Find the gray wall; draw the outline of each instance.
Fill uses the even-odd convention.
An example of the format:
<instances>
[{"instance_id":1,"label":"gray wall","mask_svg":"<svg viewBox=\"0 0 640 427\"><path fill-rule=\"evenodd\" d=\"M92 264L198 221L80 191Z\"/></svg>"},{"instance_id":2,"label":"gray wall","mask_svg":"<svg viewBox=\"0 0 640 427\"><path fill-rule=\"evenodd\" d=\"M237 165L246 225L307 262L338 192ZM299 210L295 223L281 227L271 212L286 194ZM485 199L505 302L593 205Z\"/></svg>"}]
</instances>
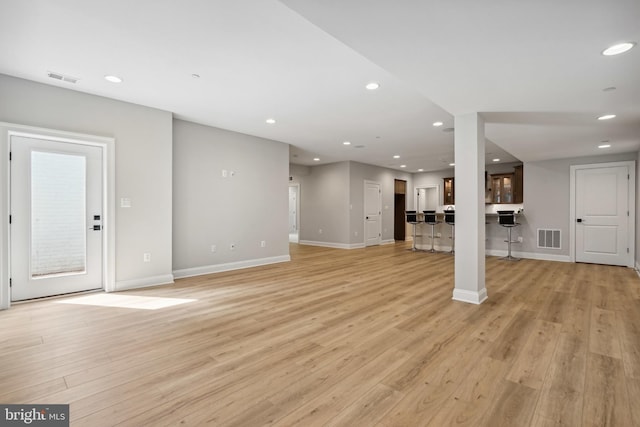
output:
<instances>
[{"instance_id":1,"label":"gray wall","mask_svg":"<svg viewBox=\"0 0 640 427\"><path fill-rule=\"evenodd\" d=\"M288 235L288 164L289 148L287 144L174 119L173 133L174 145L173 181L174 189L173 224L173 267L177 275L179 270L256 260L272 259L289 256ZM227 178L222 176L222 170L227 170ZM216 245L216 252L211 251L211 245ZM261 241L266 241L266 247L261 247ZM229 249L233 242L235 250Z\"/></svg>"},{"instance_id":2,"label":"gray wall","mask_svg":"<svg viewBox=\"0 0 640 427\"><path fill-rule=\"evenodd\" d=\"M168 112L6 76L0 74L0 121L12 123L115 138L116 164L116 200L125 197L131 199L132 208L116 208L116 284L125 282L136 283L172 278L172 114ZM143 263L143 255L146 251L152 254L151 262Z\"/></svg>"},{"instance_id":3,"label":"gray wall","mask_svg":"<svg viewBox=\"0 0 640 427\"><path fill-rule=\"evenodd\" d=\"M350 166L350 211L349 215L350 235L350 244L364 244L364 184L365 180L376 182L381 185L382 201L382 241L394 241L394 179L407 180L407 192L410 192L413 186L412 174L356 162L349 162ZM413 203L410 199L411 195L407 193L407 203Z\"/></svg>"},{"instance_id":4,"label":"gray wall","mask_svg":"<svg viewBox=\"0 0 640 427\"><path fill-rule=\"evenodd\" d=\"M364 245L364 181L368 180L380 183L382 195L382 241L392 241L394 236L393 232L394 220L394 179L406 180L408 190L412 185L411 174L380 167L350 161L314 166L289 165L292 182L300 183L300 240L344 247L355 247Z\"/></svg>"},{"instance_id":5,"label":"gray wall","mask_svg":"<svg viewBox=\"0 0 640 427\"><path fill-rule=\"evenodd\" d=\"M349 161L309 167L291 165L290 174L293 178L293 182L300 182L300 241L319 242L332 244L345 245L349 243Z\"/></svg>"},{"instance_id":6,"label":"gray wall","mask_svg":"<svg viewBox=\"0 0 640 427\"><path fill-rule=\"evenodd\" d=\"M633 160L637 158L636 152L623 154L564 159L525 163L524 168L524 216L526 223L519 227L518 234L523 236L525 242L517 249L526 252L531 252L569 256L569 231L570 201L569 197L570 187L570 166L575 165ZM536 247L536 228L549 228L560 229L562 234L561 250L541 249Z\"/></svg>"}]
</instances>

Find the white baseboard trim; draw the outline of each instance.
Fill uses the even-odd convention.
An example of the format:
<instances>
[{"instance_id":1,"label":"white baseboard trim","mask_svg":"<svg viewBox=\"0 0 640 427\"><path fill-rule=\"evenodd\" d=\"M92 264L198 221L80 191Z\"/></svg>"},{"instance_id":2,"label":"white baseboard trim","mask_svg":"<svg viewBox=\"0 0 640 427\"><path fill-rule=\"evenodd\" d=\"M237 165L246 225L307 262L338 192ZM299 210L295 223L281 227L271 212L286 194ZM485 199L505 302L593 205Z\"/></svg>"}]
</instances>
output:
<instances>
[{"instance_id":1,"label":"white baseboard trim","mask_svg":"<svg viewBox=\"0 0 640 427\"><path fill-rule=\"evenodd\" d=\"M299 244L314 246L325 247L339 249L356 249L365 248L365 244L363 243L348 244L342 243L324 242L316 241L300 240Z\"/></svg>"},{"instance_id":2,"label":"white baseboard trim","mask_svg":"<svg viewBox=\"0 0 640 427\"><path fill-rule=\"evenodd\" d=\"M484 288L478 292L460 289L454 289L452 299L457 301L479 305L488 298L486 288Z\"/></svg>"},{"instance_id":3,"label":"white baseboard trim","mask_svg":"<svg viewBox=\"0 0 640 427\"><path fill-rule=\"evenodd\" d=\"M539 253L524 252L512 251L512 256L519 258L523 258L530 259L551 261L564 262L571 262L570 256L566 255L558 255ZM487 249L485 253L489 256L494 256L503 257L507 256L508 251L504 250Z\"/></svg>"},{"instance_id":4,"label":"white baseboard trim","mask_svg":"<svg viewBox=\"0 0 640 427\"><path fill-rule=\"evenodd\" d=\"M383 240L381 241L381 245L395 244L395 239L391 239L387 240Z\"/></svg>"},{"instance_id":5,"label":"white baseboard trim","mask_svg":"<svg viewBox=\"0 0 640 427\"><path fill-rule=\"evenodd\" d=\"M635 264L635 268L636 272L639 276L640 278L640 262L636 262Z\"/></svg>"},{"instance_id":6,"label":"white baseboard trim","mask_svg":"<svg viewBox=\"0 0 640 427\"><path fill-rule=\"evenodd\" d=\"M289 255L280 256L256 259L219 264L183 269L173 271L173 275L176 279L196 276L221 272L248 268L271 264L283 262L289 262L291 259Z\"/></svg>"},{"instance_id":7,"label":"white baseboard trim","mask_svg":"<svg viewBox=\"0 0 640 427\"><path fill-rule=\"evenodd\" d=\"M170 284L174 283L174 276L171 274L162 275L149 277L140 279L136 279L123 281L116 281L115 286L115 291L120 291L132 289L135 289L153 286Z\"/></svg>"}]
</instances>

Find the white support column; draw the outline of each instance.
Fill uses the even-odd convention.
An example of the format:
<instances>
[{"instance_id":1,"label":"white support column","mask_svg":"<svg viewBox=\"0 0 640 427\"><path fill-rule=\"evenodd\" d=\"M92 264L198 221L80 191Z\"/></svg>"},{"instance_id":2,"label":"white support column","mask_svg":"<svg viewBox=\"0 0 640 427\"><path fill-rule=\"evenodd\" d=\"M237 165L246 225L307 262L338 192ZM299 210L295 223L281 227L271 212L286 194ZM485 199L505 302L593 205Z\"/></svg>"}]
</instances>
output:
<instances>
[{"instance_id":1,"label":"white support column","mask_svg":"<svg viewBox=\"0 0 640 427\"><path fill-rule=\"evenodd\" d=\"M485 286L485 190L484 176L485 166L485 148L484 121L478 113L455 116L455 214L456 218L455 249L455 287L452 299L469 303L479 304L488 298Z\"/></svg>"}]
</instances>

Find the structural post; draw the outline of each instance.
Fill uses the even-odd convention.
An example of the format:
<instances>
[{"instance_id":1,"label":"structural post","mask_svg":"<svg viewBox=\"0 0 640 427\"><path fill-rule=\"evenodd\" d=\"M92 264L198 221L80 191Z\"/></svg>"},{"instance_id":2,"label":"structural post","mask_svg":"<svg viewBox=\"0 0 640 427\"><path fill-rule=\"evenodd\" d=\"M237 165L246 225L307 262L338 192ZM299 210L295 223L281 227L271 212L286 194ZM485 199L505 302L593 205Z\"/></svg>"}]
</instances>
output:
<instances>
[{"instance_id":1,"label":"structural post","mask_svg":"<svg viewBox=\"0 0 640 427\"><path fill-rule=\"evenodd\" d=\"M476 304L480 304L488 298L485 286L485 184L484 180L485 164L485 148L484 121L478 113L473 113L455 116L455 209L456 220L455 247L455 288L453 292L453 300Z\"/></svg>"}]
</instances>

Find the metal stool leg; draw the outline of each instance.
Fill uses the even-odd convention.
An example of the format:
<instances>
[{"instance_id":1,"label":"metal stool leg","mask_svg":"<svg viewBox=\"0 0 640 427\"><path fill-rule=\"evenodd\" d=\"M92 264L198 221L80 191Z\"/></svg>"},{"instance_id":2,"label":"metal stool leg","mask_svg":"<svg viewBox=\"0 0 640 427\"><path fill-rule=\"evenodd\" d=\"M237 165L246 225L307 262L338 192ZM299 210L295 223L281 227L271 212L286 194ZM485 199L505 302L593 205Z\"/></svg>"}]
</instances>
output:
<instances>
[{"instance_id":1,"label":"metal stool leg","mask_svg":"<svg viewBox=\"0 0 640 427\"><path fill-rule=\"evenodd\" d=\"M450 253L453 254L455 253L454 249L455 243L455 225L452 224L451 227L451 238L452 242L451 249Z\"/></svg>"},{"instance_id":2,"label":"metal stool leg","mask_svg":"<svg viewBox=\"0 0 640 427\"><path fill-rule=\"evenodd\" d=\"M414 223L412 224L413 230L412 248L411 250L413 251L417 251L416 244L416 224Z\"/></svg>"},{"instance_id":3,"label":"metal stool leg","mask_svg":"<svg viewBox=\"0 0 640 427\"><path fill-rule=\"evenodd\" d=\"M435 252L434 243L435 238L435 234L434 229L435 231L435 225L433 224L431 224L431 247L430 252L433 253Z\"/></svg>"},{"instance_id":4,"label":"metal stool leg","mask_svg":"<svg viewBox=\"0 0 640 427\"><path fill-rule=\"evenodd\" d=\"M502 258L503 260L514 261L518 261L521 259L519 258L513 257L511 251L512 237L511 232L513 227L506 227L508 230L508 241L507 239L508 247L508 252L507 256Z\"/></svg>"}]
</instances>

